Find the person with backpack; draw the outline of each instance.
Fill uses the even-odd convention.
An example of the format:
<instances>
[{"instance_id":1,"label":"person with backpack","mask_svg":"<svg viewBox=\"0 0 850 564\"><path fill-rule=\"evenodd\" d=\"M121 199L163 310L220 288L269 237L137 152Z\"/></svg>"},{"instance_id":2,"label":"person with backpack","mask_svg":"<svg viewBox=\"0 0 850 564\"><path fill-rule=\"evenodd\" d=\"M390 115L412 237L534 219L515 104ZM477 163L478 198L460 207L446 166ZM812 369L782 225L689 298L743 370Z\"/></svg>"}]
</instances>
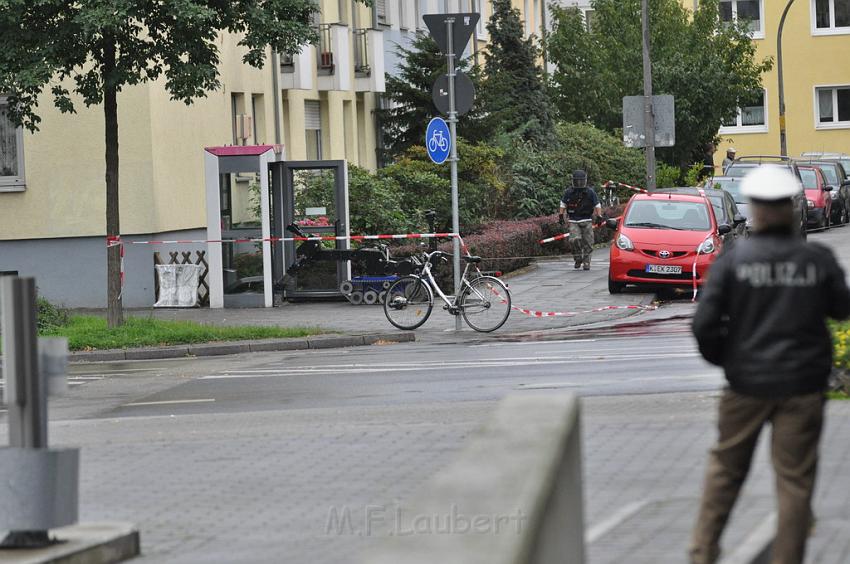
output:
<instances>
[{"instance_id":1,"label":"person with backpack","mask_svg":"<svg viewBox=\"0 0 850 564\"><path fill-rule=\"evenodd\" d=\"M593 224L601 214L601 205L596 191L588 186L587 173L583 170L575 170L572 175L572 186L566 190L560 202L559 215L559 223L566 226L569 230L569 242L575 262L574 269L590 270L591 258L594 241Z\"/></svg>"}]
</instances>

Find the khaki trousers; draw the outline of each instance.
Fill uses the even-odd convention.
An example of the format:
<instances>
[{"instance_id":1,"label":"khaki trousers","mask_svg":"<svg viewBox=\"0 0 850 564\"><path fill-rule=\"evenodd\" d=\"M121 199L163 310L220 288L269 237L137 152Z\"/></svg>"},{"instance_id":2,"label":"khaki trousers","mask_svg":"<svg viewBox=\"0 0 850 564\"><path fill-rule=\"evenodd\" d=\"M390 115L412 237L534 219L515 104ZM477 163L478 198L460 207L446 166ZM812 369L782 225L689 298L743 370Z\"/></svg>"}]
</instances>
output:
<instances>
[{"instance_id":1,"label":"khaki trousers","mask_svg":"<svg viewBox=\"0 0 850 564\"><path fill-rule=\"evenodd\" d=\"M766 399L742 395L727 389L723 394L719 406L719 440L710 452L702 501L697 523L693 533L690 555L692 564L715 563L719 556L719 540L748 472L760 432L767 421L772 424L771 445L772 464L775 472L778 503L778 521L771 562L775 564L799 564L803 562L806 542L813 519L811 507L818 457L818 446L823 424L825 400L823 393L808 394L781 399Z\"/></svg>"},{"instance_id":2,"label":"khaki trousers","mask_svg":"<svg viewBox=\"0 0 850 564\"><path fill-rule=\"evenodd\" d=\"M590 264L590 258L593 251L594 237L593 224L591 220L581 222L573 221L569 222L569 244L571 248L574 260L578 264Z\"/></svg>"}]
</instances>

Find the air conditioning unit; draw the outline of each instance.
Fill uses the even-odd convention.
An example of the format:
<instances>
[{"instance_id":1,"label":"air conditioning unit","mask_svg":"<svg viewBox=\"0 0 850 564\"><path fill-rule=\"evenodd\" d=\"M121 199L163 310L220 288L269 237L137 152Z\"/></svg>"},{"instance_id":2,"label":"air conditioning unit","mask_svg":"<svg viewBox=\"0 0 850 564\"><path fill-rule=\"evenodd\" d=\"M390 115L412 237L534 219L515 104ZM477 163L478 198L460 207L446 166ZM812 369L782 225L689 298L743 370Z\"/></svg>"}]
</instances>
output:
<instances>
[{"instance_id":1,"label":"air conditioning unit","mask_svg":"<svg viewBox=\"0 0 850 564\"><path fill-rule=\"evenodd\" d=\"M253 117L246 114L238 114L236 117L236 136L238 140L245 141L253 136Z\"/></svg>"}]
</instances>

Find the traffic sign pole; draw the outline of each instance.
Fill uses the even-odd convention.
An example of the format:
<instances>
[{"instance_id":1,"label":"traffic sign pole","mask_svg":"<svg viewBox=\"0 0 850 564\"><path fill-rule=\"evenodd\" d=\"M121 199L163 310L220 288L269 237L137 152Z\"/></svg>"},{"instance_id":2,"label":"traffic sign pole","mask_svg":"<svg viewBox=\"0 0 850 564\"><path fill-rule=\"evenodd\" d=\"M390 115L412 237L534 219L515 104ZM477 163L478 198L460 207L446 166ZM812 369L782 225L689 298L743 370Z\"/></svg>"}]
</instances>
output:
<instances>
[{"instance_id":1,"label":"traffic sign pole","mask_svg":"<svg viewBox=\"0 0 850 564\"><path fill-rule=\"evenodd\" d=\"M457 137L457 118L455 84L456 75L454 49L454 36L453 32L454 18L450 17L446 19L447 41L447 54L449 97L449 107L448 122L450 127L451 145L450 170L451 182L452 216L452 223L453 233L460 233L459 220L458 176ZM461 283L460 258L460 241L458 237L453 237L453 244L454 295L456 300L459 295ZM455 331L461 331L461 320L460 315L455 315Z\"/></svg>"}]
</instances>

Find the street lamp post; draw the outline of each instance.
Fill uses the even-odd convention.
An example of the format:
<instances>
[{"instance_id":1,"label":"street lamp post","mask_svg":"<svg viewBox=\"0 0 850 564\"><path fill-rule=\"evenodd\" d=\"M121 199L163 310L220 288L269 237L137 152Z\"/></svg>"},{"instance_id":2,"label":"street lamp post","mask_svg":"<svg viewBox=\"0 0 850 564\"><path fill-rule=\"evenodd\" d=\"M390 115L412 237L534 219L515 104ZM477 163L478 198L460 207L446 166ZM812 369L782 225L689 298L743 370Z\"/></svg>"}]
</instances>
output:
<instances>
[{"instance_id":1,"label":"street lamp post","mask_svg":"<svg viewBox=\"0 0 850 564\"><path fill-rule=\"evenodd\" d=\"M777 59L778 81L779 115L780 139L780 150L782 156L788 156L786 127L784 88L783 58L782 51L782 35L786 19L791 6L795 0L789 0L784 10L780 20L777 37Z\"/></svg>"}]
</instances>

